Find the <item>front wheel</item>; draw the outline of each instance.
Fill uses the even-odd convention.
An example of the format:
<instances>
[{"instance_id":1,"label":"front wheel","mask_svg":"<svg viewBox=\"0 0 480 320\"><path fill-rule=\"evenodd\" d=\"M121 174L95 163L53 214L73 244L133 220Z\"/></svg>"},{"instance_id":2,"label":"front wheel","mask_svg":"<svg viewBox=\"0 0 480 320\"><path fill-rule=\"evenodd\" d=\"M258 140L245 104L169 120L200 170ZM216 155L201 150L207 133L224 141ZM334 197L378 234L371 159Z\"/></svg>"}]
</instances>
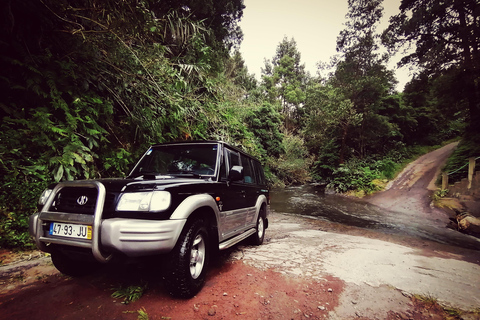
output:
<instances>
[{"instance_id":1,"label":"front wheel","mask_svg":"<svg viewBox=\"0 0 480 320\"><path fill-rule=\"evenodd\" d=\"M95 261L77 260L71 258L67 255L59 251L55 251L51 253L51 258L53 263L57 270L66 275L74 277L79 277L87 275L93 273L101 267L101 264Z\"/></svg>"},{"instance_id":2,"label":"front wheel","mask_svg":"<svg viewBox=\"0 0 480 320\"><path fill-rule=\"evenodd\" d=\"M170 254L170 265L166 277L166 284L170 294L173 296L181 298L190 298L200 291L205 282L210 253L209 246L209 237L204 220L198 219L187 224L178 241L176 246Z\"/></svg>"}]
</instances>

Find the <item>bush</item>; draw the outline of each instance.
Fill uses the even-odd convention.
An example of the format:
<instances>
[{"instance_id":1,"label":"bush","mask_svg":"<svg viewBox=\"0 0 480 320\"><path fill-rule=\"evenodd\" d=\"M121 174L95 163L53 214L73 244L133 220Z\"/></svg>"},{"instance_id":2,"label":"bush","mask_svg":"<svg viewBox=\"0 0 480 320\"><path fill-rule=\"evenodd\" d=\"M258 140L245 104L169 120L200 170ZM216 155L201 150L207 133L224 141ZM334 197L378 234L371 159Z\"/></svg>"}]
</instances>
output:
<instances>
[{"instance_id":1,"label":"bush","mask_svg":"<svg viewBox=\"0 0 480 320\"><path fill-rule=\"evenodd\" d=\"M286 154L281 155L277 163L272 163L272 169L279 179L283 181L286 184L302 184L311 180L309 169L312 164L312 159L308 156L308 152L304 144L304 140L299 137L288 134L285 135L282 143Z\"/></svg>"},{"instance_id":2,"label":"bush","mask_svg":"<svg viewBox=\"0 0 480 320\"><path fill-rule=\"evenodd\" d=\"M30 215L35 212L38 199L41 193L46 186L45 182L26 177L22 179L6 181L3 178L4 185L0 199L0 248L32 248L35 247L28 233L29 219Z\"/></svg>"},{"instance_id":3,"label":"bush","mask_svg":"<svg viewBox=\"0 0 480 320\"><path fill-rule=\"evenodd\" d=\"M363 162L350 161L336 169L329 180L327 188L332 189L339 193L344 193L351 190L358 191L364 190L363 191L368 194L381 189L381 187L374 181L382 178L382 175L378 169L372 169Z\"/></svg>"},{"instance_id":4,"label":"bush","mask_svg":"<svg viewBox=\"0 0 480 320\"><path fill-rule=\"evenodd\" d=\"M394 178L397 171L399 167L399 165L389 158L385 158L385 159L375 161L370 167L371 169L375 170L380 173L381 177L389 180Z\"/></svg>"},{"instance_id":5,"label":"bush","mask_svg":"<svg viewBox=\"0 0 480 320\"><path fill-rule=\"evenodd\" d=\"M339 158L339 147L334 140L330 140L325 143L320 149L317 153L316 161L313 163L312 172L313 178L318 181L325 180L326 178L331 176L336 169L338 164Z\"/></svg>"}]
</instances>

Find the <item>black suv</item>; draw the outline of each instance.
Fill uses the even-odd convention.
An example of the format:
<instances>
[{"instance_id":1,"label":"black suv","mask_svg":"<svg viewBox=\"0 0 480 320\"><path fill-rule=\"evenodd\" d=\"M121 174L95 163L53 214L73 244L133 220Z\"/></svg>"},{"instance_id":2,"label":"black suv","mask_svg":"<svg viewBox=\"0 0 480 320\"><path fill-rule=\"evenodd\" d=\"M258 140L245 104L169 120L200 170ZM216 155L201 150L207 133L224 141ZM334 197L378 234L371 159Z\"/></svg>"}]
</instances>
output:
<instances>
[{"instance_id":1,"label":"black suv","mask_svg":"<svg viewBox=\"0 0 480 320\"><path fill-rule=\"evenodd\" d=\"M166 271L165 281L171 295L185 298L194 296L203 286L210 255L216 251L228 248L247 238L257 245L262 244L265 230L268 226L269 195L263 170L259 161L238 149L220 141L202 141L161 144L150 147L138 162L127 178L61 182L44 191L39 201L40 211L30 217L30 231L39 249L50 253L55 267L63 273L74 276L87 274L103 263L111 262L113 257L138 257L162 255Z\"/></svg>"}]
</instances>

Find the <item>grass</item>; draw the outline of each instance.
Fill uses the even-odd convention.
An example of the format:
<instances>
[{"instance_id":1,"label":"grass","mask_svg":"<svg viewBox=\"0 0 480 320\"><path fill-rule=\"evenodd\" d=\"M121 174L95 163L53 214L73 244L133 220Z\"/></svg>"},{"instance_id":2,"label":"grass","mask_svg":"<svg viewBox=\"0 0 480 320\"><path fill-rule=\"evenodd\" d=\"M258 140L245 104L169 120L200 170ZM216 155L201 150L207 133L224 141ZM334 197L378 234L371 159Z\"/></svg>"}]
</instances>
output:
<instances>
[{"instance_id":1,"label":"grass","mask_svg":"<svg viewBox=\"0 0 480 320\"><path fill-rule=\"evenodd\" d=\"M123 297L123 304L128 304L131 302L138 301L136 300L140 299L147 287L147 284L143 285L134 285L126 287L121 286L113 289L114 291L111 296L114 298L118 299L122 299Z\"/></svg>"},{"instance_id":2,"label":"grass","mask_svg":"<svg viewBox=\"0 0 480 320\"><path fill-rule=\"evenodd\" d=\"M428 306L439 305L438 301L436 298L429 294L427 295L414 294L413 297L414 299L423 303Z\"/></svg>"},{"instance_id":3,"label":"grass","mask_svg":"<svg viewBox=\"0 0 480 320\"><path fill-rule=\"evenodd\" d=\"M467 318L470 319L480 319L480 307L473 310L468 311L464 311L457 308L446 306L441 305L436 298L429 294L425 295L413 294L412 298L416 304L421 304L427 309L435 309L443 311L444 315L443 319L448 320L454 320Z\"/></svg>"},{"instance_id":4,"label":"grass","mask_svg":"<svg viewBox=\"0 0 480 320\"><path fill-rule=\"evenodd\" d=\"M12 280L18 282L23 282L25 280L25 276L23 272L19 272L21 273L15 275L15 276L12 277Z\"/></svg>"},{"instance_id":5,"label":"grass","mask_svg":"<svg viewBox=\"0 0 480 320\"><path fill-rule=\"evenodd\" d=\"M138 315L138 320L149 320L149 318L148 314L145 309L146 308L142 308L137 311Z\"/></svg>"}]
</instances>

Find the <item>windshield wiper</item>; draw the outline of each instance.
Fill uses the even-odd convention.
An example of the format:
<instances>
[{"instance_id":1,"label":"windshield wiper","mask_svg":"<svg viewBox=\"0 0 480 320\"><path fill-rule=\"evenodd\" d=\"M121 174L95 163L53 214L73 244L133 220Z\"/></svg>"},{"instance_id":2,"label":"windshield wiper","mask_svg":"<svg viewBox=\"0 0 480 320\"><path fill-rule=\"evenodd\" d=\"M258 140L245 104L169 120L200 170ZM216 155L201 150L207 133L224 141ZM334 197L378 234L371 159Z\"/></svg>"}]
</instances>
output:
<instances>
[{"instance_id":1,"label":"windshield wiper","mask_svg":"<svg viewBox=\"0 0 480 320\"><path fill-rule=\"evenodd\" d=\"M174 171L170 171L167 173L174 175L183 175L192 176L196 178L201 178L203 177L199 174L193 171L183 170L178 170Z\"/></svg>"},{"instance_id":2,"label":"windshield wiper","mask_svg":"<svg viewBox=\"0 0 480 320\"><path fill-rule=\"evenodd\" d=\"M152 180L156 179L157 176L162 176L163 174L156 172L150 171L146 171L144 172L138 172L134 174L127 176L127 179L134 179L142 177L145 179Z\"/></svg>"}]
</instances>

